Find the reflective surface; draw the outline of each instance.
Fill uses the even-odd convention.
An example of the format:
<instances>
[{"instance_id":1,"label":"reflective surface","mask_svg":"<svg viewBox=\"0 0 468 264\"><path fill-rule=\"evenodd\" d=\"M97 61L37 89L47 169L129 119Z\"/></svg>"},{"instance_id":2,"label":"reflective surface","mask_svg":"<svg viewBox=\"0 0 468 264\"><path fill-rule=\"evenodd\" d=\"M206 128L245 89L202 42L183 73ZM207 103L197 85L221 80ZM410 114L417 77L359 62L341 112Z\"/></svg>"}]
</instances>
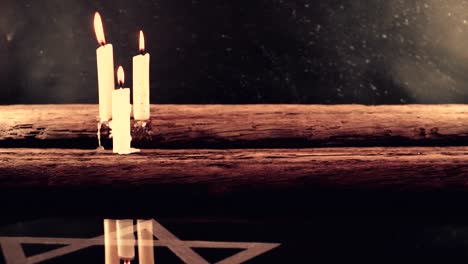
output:
<instances>
[{"instance_id":1,"label":"reflective surface","mask_svg":"<svg viewBox=\"0 0 468 264\"><path fill-rule=\"evenodd\" d=\"M334 217L306 217L242 218L202 217L147 219L133 219L131 225L119 231L127 237L125 240L113 235L112 229L117 227L117 219L63 218L52 218L23 221L3 225L0 229L2 252L1 261L9 263L27 263L20 260L27 259L30 264L40 260L46 263L123 263L118 246L134 249L134 258L128 258L133 263L321 263L465 263L468 259L466 244L468 240L468 226L462 218L452 221L442 221L429 217L380 217L376 216L356 217L342 215ZM106 229L109 224L114 226ZM152 235L154 240L149 239Z\"/></svg>"},{"instance_id":2,"label":"reflective surface","mask_svg":"<svg viewBox=\"0 0 468 264\"><path fill-rule=\"evenodd\" d=\"M185 241L181 240L155 220L137 220L135 225L133 219L118 220L104 219L104 235L89 238L37 237L0 237L3 253L6 263L36 263L58 259L95 246L104 246L106 264L115 264L121 261L128 263L134 262L138 263L155 264L154 247L165 247L181 260L186 263L210 263L192 248L207 249L235 249L239 252L218 261L216 263L242 263L275 248L280 244L272 243L244 242L198 241ZM40 246L53 247L49 251L33 254L21 245L34 245L37 250ZM138 255L135 254L135 248L138 248ZM137 241L134 234L137 233Z\"/></svg>"}]
</instances>

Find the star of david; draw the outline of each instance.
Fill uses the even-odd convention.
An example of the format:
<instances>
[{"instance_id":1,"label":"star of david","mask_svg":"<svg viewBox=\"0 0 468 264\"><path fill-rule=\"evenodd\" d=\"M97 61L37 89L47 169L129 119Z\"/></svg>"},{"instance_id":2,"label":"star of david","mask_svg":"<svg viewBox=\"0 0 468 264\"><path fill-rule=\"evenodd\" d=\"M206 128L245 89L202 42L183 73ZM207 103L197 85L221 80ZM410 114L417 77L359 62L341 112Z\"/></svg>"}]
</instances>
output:
<instances>
[{"instance_id":1,"label":"star of david","mask_svg":"<svg viewBox=\"0 0 468 264\"><path fill-rule=\"evenodd\" d=\"M152 234L154 240L143 240L138 242L156 247L167 247L186 264L207 264L210 263L191 248L230 249L243 249L242 251L215 263L220 264L236 264L244 262L267 252L281 245L277 243L239 242L192 241L183 241L178 238L154 219L152 220L147 220L152 222L152 230L144 229ZM0 237L0 244L7 264L29 264L38 263L75 252L93 246L105 246L104 235L91 238L64 238L42 237ZM66 246L32 256L26 256L21 244L65 245ZM132 226L121 232L133 232ZM116 235L114 232L109 235Z\"/></svg>"}]
</instances>

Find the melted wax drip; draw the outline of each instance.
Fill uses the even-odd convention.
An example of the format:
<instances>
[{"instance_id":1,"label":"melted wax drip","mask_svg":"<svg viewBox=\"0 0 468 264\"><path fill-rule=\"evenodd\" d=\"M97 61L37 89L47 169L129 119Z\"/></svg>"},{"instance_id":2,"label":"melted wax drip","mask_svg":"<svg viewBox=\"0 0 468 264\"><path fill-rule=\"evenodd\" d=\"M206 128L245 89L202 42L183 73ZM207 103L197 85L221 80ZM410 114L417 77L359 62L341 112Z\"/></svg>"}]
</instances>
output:
<instances>
[{"instance_id":1,"label":"melted wax drip","mask_svg":"<svg viewBox=\"0 0 468 264\"><path fill-rule=\"evenodd\" d=\"M101 135L100 131L102 126L102 123L99 119L97 126L97 131L98 145L99 143L97 150L104 150L104 148L101 143Z\"/></svg>"}]
</instances>

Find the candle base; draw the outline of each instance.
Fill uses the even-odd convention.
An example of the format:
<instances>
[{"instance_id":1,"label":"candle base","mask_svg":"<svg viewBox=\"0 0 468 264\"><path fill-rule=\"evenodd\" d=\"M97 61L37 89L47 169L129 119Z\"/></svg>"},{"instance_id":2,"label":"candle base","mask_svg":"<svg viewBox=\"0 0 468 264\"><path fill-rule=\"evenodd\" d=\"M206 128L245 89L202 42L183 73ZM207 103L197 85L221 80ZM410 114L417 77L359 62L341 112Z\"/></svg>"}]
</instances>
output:
<instances>
[{"instance_id":1,"label":"candle base","mask_svg":"<svg viewBox=\"0 0 468 264\"><path fill-rule=\"evenodd\" d=\"M98 147L95 149L99 151L105 150L106 149L102 146L101 139L101 133L102 125L109 126L109 121L105 121L101 120L98 116L97 121L97 129Z\"/></svg>"},{"instance_id":2,"label":"candle base","mask_svg":"<svg viewBox=\"0 0 468 264\"><path fill-rule=\"evenodd\" d=\"M149 119L141 120L133 119L135 120L134 125L136 127L141 127L143 128L147 126L147 124L151 122L151 120Z\"/></svg>"},{"instance_id":3,"label":"candle base","mask_svg":"<svg viewBox=\"0 0 468 264\"><path fill-rule=\"evenodd\" d=\"M134 146L138 148L143 148L148 144L153 141L152 137L154 134L152 131L153 126L152 122L153 122L151 119L143 121L135 120L134 121L131 129L132 139L135 138L138 140Z\"/></svg>"},{"instance_id":4,"label":"candle base","mask_svg":"<svg viewBox=\"0 0 468 264\"><path fill-rule=\"evenodd\" d=\"M128 149L130 150L122 150L115 152L114 150L114 153L121 155L127 155L140 152L142 151L140 149L132 148Z\"/></svg>"}]
</instances>

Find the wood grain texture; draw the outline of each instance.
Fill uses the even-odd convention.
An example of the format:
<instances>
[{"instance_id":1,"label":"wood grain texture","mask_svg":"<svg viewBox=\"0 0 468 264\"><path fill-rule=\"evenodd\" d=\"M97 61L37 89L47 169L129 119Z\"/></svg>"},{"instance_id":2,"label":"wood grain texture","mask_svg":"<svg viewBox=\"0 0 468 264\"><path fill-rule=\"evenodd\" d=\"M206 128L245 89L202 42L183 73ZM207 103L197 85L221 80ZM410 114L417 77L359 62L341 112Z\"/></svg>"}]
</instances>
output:
<instances>
[{"instance_id":1,"label":"wood grain texture","mask_svg":"<svg viewBox=\"0 0 468 264\"><path fill-rule=\"evenodd\" d=\"M283 189L316 187L359 188L374 190L384 189L407 190L435 190L439 189L464 190L468 189L468 147L453 147L439 148L435 147L377 148L330 148L308 149L244 149L222 150L145 150L141 153L127 156L114 155L109 151L50 149L0 149L0 188L23 187L53 187L146 186L183 192L220 193L224 195L237 191L254 190L265 190L275 191Z\"/></svg>"},{"instance_id":2,"label":"wood grain texture","mask_svg":"<svg viewBox=\"0 0 468 264\"><path fill-rule=\"evenodd\" d=\"M147 148L281 148L329 146L427 146L468 145L468 105L407 105L399 106L325 105L152 105L152 120L144 127L134 121L132 130L133 146ZM14 105L12 106L0 106L0 147L22 147L93 148L97 147L97 105ZM105 125L102 130L103 144L110 147L109 130Z\"/></svg>"}]
</instances>

